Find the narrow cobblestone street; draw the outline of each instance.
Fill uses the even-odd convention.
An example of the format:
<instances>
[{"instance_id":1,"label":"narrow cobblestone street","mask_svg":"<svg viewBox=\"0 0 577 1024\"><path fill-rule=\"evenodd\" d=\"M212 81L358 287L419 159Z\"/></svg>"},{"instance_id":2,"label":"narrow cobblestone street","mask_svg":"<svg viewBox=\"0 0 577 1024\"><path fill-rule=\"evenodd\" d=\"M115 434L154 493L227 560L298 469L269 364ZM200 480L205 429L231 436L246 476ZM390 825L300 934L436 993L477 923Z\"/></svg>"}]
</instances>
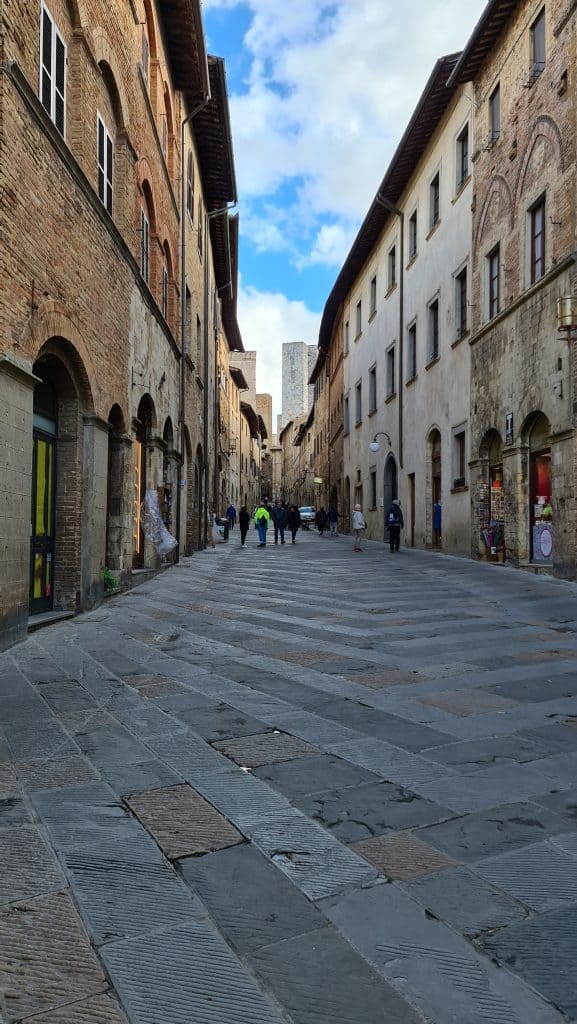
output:
<instances>
[{"instance_id":1,"label":"narrow cobblestone street","mask_svg":"<svg viewBox=\"0 0 577 1024\"><path fill-rule=\"evenodd\" d=\"M229 545L198 555L86 615L38 632L0 658L0 1018L3 1024L277 1024L556 1024L577 1018L577 592L574 585L507 569L407 549L394 556L377 543L354 555L351 541L300 533L297 544L257 549L254 530L244 551L235 532Z\"/></svg>"}]
</instances>

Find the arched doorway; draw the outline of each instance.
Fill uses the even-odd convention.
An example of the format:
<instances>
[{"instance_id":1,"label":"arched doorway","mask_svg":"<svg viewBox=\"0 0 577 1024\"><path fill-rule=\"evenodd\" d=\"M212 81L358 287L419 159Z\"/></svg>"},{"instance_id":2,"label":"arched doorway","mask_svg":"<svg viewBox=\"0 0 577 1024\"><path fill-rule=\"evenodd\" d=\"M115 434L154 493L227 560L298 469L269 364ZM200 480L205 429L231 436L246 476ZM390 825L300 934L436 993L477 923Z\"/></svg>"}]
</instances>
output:
<instances>
[{"instance_id":1,"label":"arched doorway","mask_svg":"<svg viewBox=\"0 0 577 1024\"><path fill-rule=\"evenodd\" d=\"M56 489L56 448L58 433L58 402L56 390L48 378L44 377L34 390L33 409L33 451L30 604L30 614L36 614L53 609L54 601L54 576ZM37 365L34 372L39 376L43 369Z\"/></svg>"},{"instance_id":2,"label":"arched doorway","mask_svg":"<svg viewBox=\"0 0 577 1024\"><path fill-rule=\"evenodd\" d=\"M83 479L84 416L93 410L90 387L84 366L74 346L64 338L53 338L47 342L33 368L33 373L39 380L34 389L33 404L33 448L30 547L30 614L39 614L56 608L60 610L76 610L82 605L83 585L81 577L82 543L82 513L83 493L90 492L90 483Z\"/></svg>"},{"instance_id":3,"label":"arched doorway","mask_svg":"<svg viewBox=\"0 0 577 1024\"><path fill-rule=\"evenodd\" d=\"M194 542L195 538L194 525L194 509L196 488L195 477L195 466L192 456L192 448L189 430L185 425L184 432L186 459L186 492L185 515L185 526L184 530L185 542L185 554L190 555L194 550Z\"/></svg>"},{"instance_id":4,"label":"arched doorway","mask_svg":"<svg viewBox=\"0 0 577 1024\"><path fill-rule=\"evenodd\" d=\"M392 454L389 454L385 463L384 476L384 485L383 500L384 514L383 518L385 539L387 539L386 523L387 513L392 503L398 496L398 476L396 460Z\"/></svg>"},{"instance_id":5,"label":"arched doorway","mask_svg":"<svg viewBox=\"0 0 577 1024\"><path fill-rule=\"evenodd\" d=\"M194 517L195 533L195 545L197 550L201 550L204 545L203 510L203 497L204 461L202 448L199 444L196 451L195 466L195 513Z\"/></svg>"},{"instance_id":6,"label":"arched doorway","mask_svg":"<svg viewBox=\"0 0 577 1024\"><path fill-rule=\"evenodd\" d=\"M351 493L350 478L347 476L344 483L344 499L343 522L344 532L349 533L350 531L351 517Z\"/></svg>"},{"instance_id":7,"label":"arched doorway","mask_svg":"<svg viewBox=\"0 0 577 1024\"><path fill-rule=\"evenodd\" d=\"M133 568L140 568L144 567L145 547L145 538L142 530L141 515L141 507L146 493L148 472L148 449L156 424L156 417L153 400L149 394L145 394L142 398L138 407L136 427L136 438L134 446L134 477L133 500Z\"/></svg>"},{"instance_id":8,"label":"arched doorway","mask_svg":"<svg viewBox=\"0 0 577 1024\"><path fill-rule=\"evenodd\" d=\"M549 420L544 414L537 412L530 417L526 423L525 432L529 447L529 508L531 557L533 561L550 563L553 559L553 531L554 513L552 503L551 449L550 438L551 429Z\"/></svg>"},{"instance_id":9,"label":"arched doorway","mask_svg":"<svg viewBox=\"0 0 577 1024\"><path fill-rule=\"evenodd\" d=\"M125 452L125 424L123 415L119 405L115 404L111 409L109 415L107 495L106 544L106 553L105 564L111 570L120 570L123 566L123 518L124 496Z\"/></svg>"},{"instance_id":10,"label":"arched doorway","mask_svg":"<svg viewBox=\"0 0 577 1024\"><path fill-rule=\"evenodd\" d=\"M431 521L431 539L432 547L438 549L442 547L442 469L441 456L442 452L441 441L441 435L438 429L434 428L429 435L430 469L431 488L430 493L431 505L430 509Z\"/></svg>"}]
</instances>

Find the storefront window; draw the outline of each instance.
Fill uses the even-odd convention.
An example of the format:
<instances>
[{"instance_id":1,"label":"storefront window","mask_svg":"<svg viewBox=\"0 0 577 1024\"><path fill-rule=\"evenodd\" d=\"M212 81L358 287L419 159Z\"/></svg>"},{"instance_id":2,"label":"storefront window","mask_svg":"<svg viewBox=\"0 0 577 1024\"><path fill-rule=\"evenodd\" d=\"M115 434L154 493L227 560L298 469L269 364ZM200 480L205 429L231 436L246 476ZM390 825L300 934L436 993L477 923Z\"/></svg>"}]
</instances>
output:
<instances>
[{"instance_id":1,"label":"storefront window","mask_svg":"<svg viewBox=\"0 0 577 1024\"><path fill-rule=\"evenodd\" d=\"M530 506L531 528L531 552L533 561L542 562L551 562L553 558L553 530L554 512L552 504L551 459L551 451L548 445L550 426L546 417L540 415L533 426L530 437Z\"/></svg>"}]
</instances>

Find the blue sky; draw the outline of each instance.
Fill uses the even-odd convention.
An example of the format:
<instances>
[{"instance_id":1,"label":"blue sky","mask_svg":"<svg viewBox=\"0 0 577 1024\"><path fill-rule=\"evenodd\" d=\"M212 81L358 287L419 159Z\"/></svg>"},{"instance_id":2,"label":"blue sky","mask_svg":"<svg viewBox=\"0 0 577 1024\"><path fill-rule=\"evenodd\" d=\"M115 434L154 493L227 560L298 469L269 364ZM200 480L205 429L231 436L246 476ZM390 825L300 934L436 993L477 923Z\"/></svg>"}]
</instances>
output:
<instances>
[{"instance_id":1,"label":"blue sky","mask_svg":"<svg viewBox=\"0 0 577 1024\"><path fill-rule=\"evenodd\" d=\"M323 305L437 57L462 48L482 10L483 0L356 0L204 0L203 11L208 51L225 58L238 186L241 240L240 263L239 321L246 349L257 348L257 388L273 394L275 412L279 412L281 351L282 341L316 342Z\"/></svg>"}]
</instances>

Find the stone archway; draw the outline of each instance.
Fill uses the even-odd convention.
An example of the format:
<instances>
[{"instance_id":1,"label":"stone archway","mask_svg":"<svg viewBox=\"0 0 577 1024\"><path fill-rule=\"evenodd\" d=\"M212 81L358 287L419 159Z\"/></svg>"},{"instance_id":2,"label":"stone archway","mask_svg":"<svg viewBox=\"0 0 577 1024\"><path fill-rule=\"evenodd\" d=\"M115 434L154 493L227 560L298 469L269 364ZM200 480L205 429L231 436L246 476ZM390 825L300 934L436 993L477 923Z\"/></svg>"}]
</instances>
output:
<instances>
[{"instance_id":1,"label":"stone archway","mask_svg":"<svg viewBox=\"0 0 577 1024\"><path fill-rule=\"evenodd\" d=\"M156 415L154 403L151 397L148 393L142 396L138 407L136 425L136 436L134 444L133 524L133 568L140 569L144 567L145 561L145 541L141 521L141 508L145 495L147 487L154 484L151 463L152 439L156 432Z\"/></svg>"},{"instance_id":2,"label":"stone archway","mask_svg":"<svg viewBox=\"0 0 577 1024\"><path fill-rule=\"evenodd\" d=\"M100 485L105 486L93 469L105 453L105 437L92 413L92 398L83 364L73 345L64 338L52 338L42 347L33 368L37 380L33 398L33 442L30 583L30 613L37 614L54 610L78 610L86 603L98 569L94 543L99 532L105 530L105 516L101 521L91 503Z\"/></svg>"},{"instance_id":3,"label":"stone archway","mask_svg":"<svg viewBox=\"0 0 577 1024\"><path fill-rule=\"evenodd\" d=\"M429 433L427 444L428 449L427 470L427 505L426 512L427 534L427 544L438 550L442 545L442 441L439 429L435 426Z\"/></svg>"},{"instance_id":4,"label":"stone archway","mask_svg":"<svg viewBox=\"0 0 577 1024\"><path fill-rule=\"evenodd\" d=\"M549 419L540 411L535 411L526 418L521 433L523 446L528 459L528 485L525 490L525 496L528 501L525 517L529 528L529 552L532 561L542 563L552 563L554 553L553 542L555 527L555 511L553 505L553 491L551 445L551 425Z\"/></svg>"},{"instance_id":5,"label":"stone archway","mask_svg":"<svg viewBox=\"0 0 577 1024\"><path fill-rule=\"evenodd\" d=\"M205 535L203 522L204 516L203 512L204 496L204 458L201 444L197 445L194 467L194 488L195 494L193 523L194 521L194 530L195 546L196 550L201 550L205 544Z\"/></svg>"}]
</instances>

